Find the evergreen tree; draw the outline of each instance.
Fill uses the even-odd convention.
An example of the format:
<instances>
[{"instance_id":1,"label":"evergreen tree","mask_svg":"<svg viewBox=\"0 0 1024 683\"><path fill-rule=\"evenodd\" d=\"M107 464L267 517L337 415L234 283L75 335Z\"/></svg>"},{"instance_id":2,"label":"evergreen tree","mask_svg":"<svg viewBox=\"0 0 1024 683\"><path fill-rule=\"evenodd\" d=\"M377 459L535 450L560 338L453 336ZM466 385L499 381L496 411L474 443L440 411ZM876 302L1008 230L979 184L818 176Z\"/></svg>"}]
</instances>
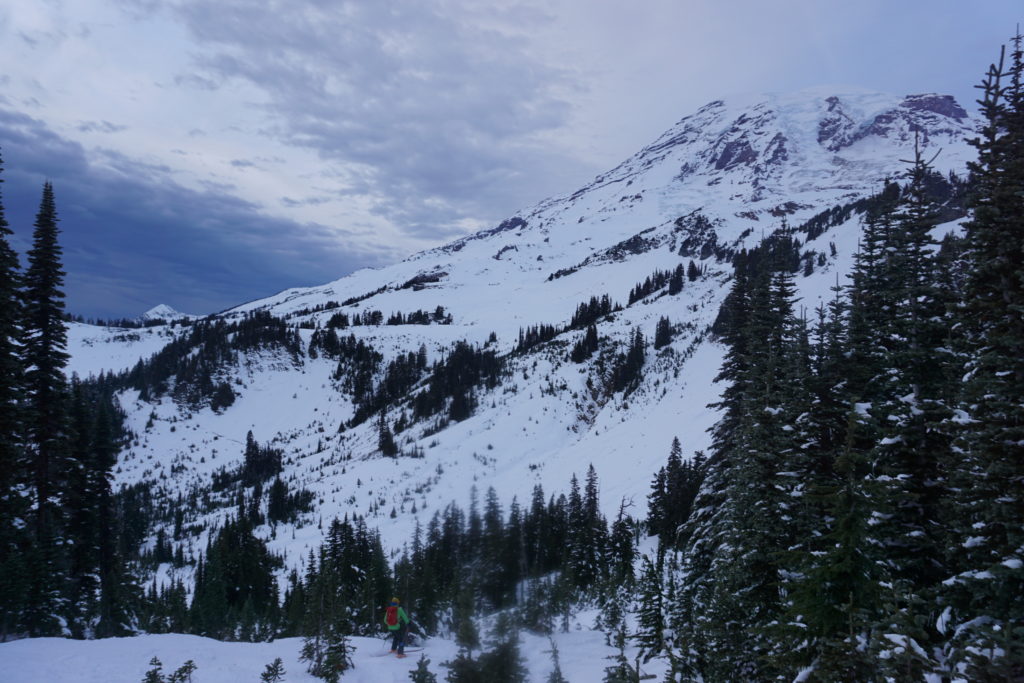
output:
<instances>
[{"instance_id":1,"label":"evergreen tree","mask_svg":"<svg viewBox=\"0 0 1024 683\"><path fill-rule=\"evenodd\" d=\"M545 682L546 683L568 683L561 672L558 649L553 639L551 641L550 639L553 668Z\"/></svg>"},{"instance_id":2,"label":"evergreen tree","mask_svg":"<svg viewBox=\"0 0 1024 683\"><path fill-rule=\"evenodd\" d=\"M379 414L378 429L378 448L384 456L391 457L395 457L398 453L398 448L386 419L384 409Z\"/></svg>"},{"instance_id":3,"label":"evergreen tree","mask_svg":"<svg viewBox=\"0 0 1024 683\"><path fill-rule=\"evenodd\" d=\"M30 481L24 448L22 419L23 371L21 355L21 313L20 278L18 257L8 241L14 235L8 226L0 193L0 642L16 630L26 590L27 571L25 561L29 538L24 529L27 515L23 493ZM4 169L0 158L0 175ZM0 176L0 190L4 180Z\"/></svg>"},{"instance_id":4,"label":"evergreen tree","mask_svg":"<svg viewBox=\"0 0 1024 683\"><path fill-rule=\"evenodd\" d=\"M886 282L878 283L887 288L892 301L883 340L884 364L873 382L871 410L881 428L880 438L869 457L884 486L884 513L876 537L883 546L884 559L894 583L888 616L882 618L888 641L901 651L880 659L897 674L905 675L908 670L921 677L930 665L925 660L912 665L906 660L915 645L927 651L938 638L933 626L939 614L932 595L947 571L945 565L946 530L944 521L948 484L946 473L952 457L945 423L952 415L944 379L950 375L943 368L954 360L948 350L949 333L933 269L931 230L938 221L938 212L928 193L927 180L932 172L916 147L914 161L908 172L908 185L892 216L893 228L885 245Z\"/></svg>"},{"instance_id":5,"label":"evergreen tree","mask_svg":"<svg viewBox=\"0 0 1024 683\"><path fill-rule=\"evenodd\" d=\"M637 630L634 637L638 644L641 656L646 661L665 650L666 608L663 590L663 555L659 555L657 563L652 562L648 557L643 556L640 582L637 588Z\"/></svg>"},{"instance_id":6,"label":"evergreen tree","mask_svg":"<svg viewBox=\"0 0 1024 683\"><path fill-rule=\"evenodd\" d=\"M958 446L965 454L955 474L957 512L953 577L944 583L944 594L950 605L951 660L970 680L1011 680L1024 676L1024 537L1021 521L1024 517L1024 366L1024 257L1021 237L1024 225L1024 47L1020 33L1014 37L1009 67L1002 58L990 70L982 86L981 113L985 121L975 144L979 160L970 167L976 188L973 219L967 225L967 259L969 271L963 315L968 356Z\"/></svg>"},{"instance_id":7,"label":"evergreen tree","mask_svg":"<svg viewBox=\"0 0 1024 683\"><path fill-rule=\"evenodd\" d=\"M518 634L513 624L511 615L506 611L498 614L492 635L492 646L490 650L482 653L478 659L480 676L483 681L500 681L504 683L525 683L528 672L525 667L520 653Z\"/></svg>"},{"instance_id":8,"label":"evergreen tree","mask_svg":"<svg viewBox=\"0 0 1024 683\"><path fill-rule=\"evenodd\" d=\"M63 495L67 483L68 431L66 408L66 384L63 371L69 357L66 351L66 332L63 319L64 303L61 251L58 241L58 221L52 185L48 181L44 186L40 206L34 226L33 243L28 255L29 266L25 274L25 312L23 332L26 399L25 428L32 468L33 546L28 558L30 582L28 590L29 614L25 617L31 635L57 635L60 631L58 615L62 612L61 581L66 575L65 561L60 550L63 545Z\"/></svg>"},{"instance_id":9,"label":"evergreen tree","mask_svg":"<svg viewBox=\"0 0 1024 683\"><path fill-rule=\"evenodd\" d=\"M198 668L194 661L188 659L184 664L169 675L166 679L166 683L192 683L192 675Z\"/></svg>"},{"instance_id":10,"label":"evergreen tree","mask_svg":"<svg viewBox=\"0 0 1024 683\"><path fill-rule=\"evenodd\" d=\"M450 669L445 680L449 683L488 683L489 679L485 678L481 672L479 663L470 656L468 652L460 650L454 660L442 664Z\"/></svg>"},{"instance_id":11,"label":"evergreen tree","mask_svg":"<svg viewBox=\"0 0 1024 683\"><path fill-rule=\"evenodd\" d=\"M671 323L667 317L663 316L659 320L656 327L655 335L653 344L655 349L660 349L671 343L672 335L672 328Z\"/></svg>"},{"instance_id":12,"label":"evergreen tree","mask_svg":"<svg viewBox=\"0 0 1024 683\"><path fill-rule=\"evenodd\" d=\"M351 658L352 649L347 638L335 624L329 624L324 632L320 632L306 638L300 652L300 660L308 663L308 672L315 677L321 679L327 683L338 683L343 673L353 666Z\"/></svg>"},{"instance_id":13,"label":"evergreen tree","mask_svg":"<svg viewBox=\"0 0 1024 683\"><path fill-rule=\"evenodd\" d=\"M465 651L467 657L471 657L472 651L480 648L480 636L474 620L473 594L469 587L464 587L458 595L453 616L455 631L456 642L461 651Z\"/></svg>"},{"instance_id":14,"label":"evergreen tree","mask_svg":"<svg viewBox=\"0 0 1024 683\"><path fill-rule=\"evenodd\" d=\"M430 661L425 655L421 655L420 659L418 660L416 669L410 672L409 677L413 683L437 683L437 676L429 670Z\"/></svg>"},{"instance_id":15,"label":"evergreen tree","mask_svg":"<svg viewBox=\"0 0 1024 683\"><path fill-rule=\"evenodd\" d=\"M681 263L673 271L669 281L668 294L673 296L681 292L684 284L685 270Z\"/></svg>"},{"instance_id":16,"label":"evergreen tree","mask_svg":"<svg viewBox=\"0 0 1024 683\"><path fill-rule=\"evenodd\" d=\"M774 646L768 628L778 621L784 607L778 585L789 570L782 554L794 541L798 519L790 492L790 466L798 451L793 425L799 414L799 397L792 392L805 374L794 351L799 345L799 327L793 313L793 285L786 261L779 259L771 271L761 274L753 285L745 281L743 258L737 268L725 334L731 345L720 377L732 379L732 388L722 393L725 412L713 431L715 452L706 467L707 477L685 532L687 536L679 596L670 619L678 640L669 656L675 670L689 676L701 675L707 680L766 679L779 673L769 656ZM786 254L788 235L783 231L779 253Z\"/></svg>"}]
</instances>

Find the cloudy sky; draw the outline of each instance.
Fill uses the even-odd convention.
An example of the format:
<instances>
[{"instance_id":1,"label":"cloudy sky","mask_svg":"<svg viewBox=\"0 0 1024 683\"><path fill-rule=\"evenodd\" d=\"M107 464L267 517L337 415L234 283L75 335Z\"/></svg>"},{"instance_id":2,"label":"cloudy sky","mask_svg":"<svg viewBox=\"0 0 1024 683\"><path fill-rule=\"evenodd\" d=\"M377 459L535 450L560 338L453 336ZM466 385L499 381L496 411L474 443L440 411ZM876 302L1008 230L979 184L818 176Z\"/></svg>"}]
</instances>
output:
<instances>
[{"instance_id":1,"label":"cloudy sky","mask_svg":"<svg viewBox=\"0 0 1024 683\"><path fill-rule=\"evenodd\" d=\"M68 308L87 317L134 316L161 302L192 314L212 312L289 287L324 283L359 268L379 266L487 226L550 195L571 191L650 142L677 120L711 100L736 92L788 91L818 85L848 85L901 94L931 92L951 93L972 110L975 85L1023 15L1018 1L894 0L617 0L0 0L0 150L4 163L3 201L19 251L27 248L43 181L54 183L65 251Z\"/></svg>"}]
</instances>

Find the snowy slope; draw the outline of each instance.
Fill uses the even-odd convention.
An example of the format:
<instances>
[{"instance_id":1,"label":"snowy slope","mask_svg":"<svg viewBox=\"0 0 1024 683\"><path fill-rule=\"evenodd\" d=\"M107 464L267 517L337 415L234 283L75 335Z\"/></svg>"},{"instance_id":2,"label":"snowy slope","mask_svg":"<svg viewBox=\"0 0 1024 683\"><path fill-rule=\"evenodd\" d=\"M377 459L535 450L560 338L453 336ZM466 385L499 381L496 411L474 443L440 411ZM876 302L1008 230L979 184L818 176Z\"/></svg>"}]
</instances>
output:
<instances>
[{"instance_id":1,"label":"snowy slope","mask_svg":"<svg viewBox=\"0 0 1024 683\"><path fill-rule=\"evenodd\" d=\"M180 329L167 326L135 328L105 327L72 322L67 325L68 350L70 358L66 371L68 375L77 374L83 378L103 372L118 372L131 368L140 360L150 357L165 346L180 333Z\"/></svg>"},{"instance_id":2,"label":"snowy slope","mask_svg":"<svg viewBox=\"0 0 1024 683\"><path fill-rule=\"evenodd\" d=\"M298 638L281 639L268 643L223 642L191 635L169 634L87 641L46 638L0 643L0 683L139 683L150 668L149 663L154 656L161 661L165 676L190 659L198 666L192 676L193 683L231 683L258 680L267 665L280 656L288 683L314 683L320 680L308 674L299 657L302 640ZM384 640L352 638L354 667L343 675L345 683L408 683L410 671L414 670L421 655L430 660L429 669L443 681L448 670L441 663L455 658L458 650L453 642L431 638L422 652L411 653L402 661L386 654ZM567 680L577 682L601 681L614 649L606 646L600 632L582 629L553 636L559 652L560 669ZM521 651L532 682L546 680L552 669L551 644L547 638L526 634L521 641ZM653 661L643 672L663 675L663 666Z\"/></svg>"},{"instance_id":3,"label":"snowy slope","mask_svg":"<svg viewBox=\"0 0 1024 683\"><path fill-rule=\"evenodd\" d=\"M317 494L316 518L361 514L381 530L386 546L396 550L449 501L468 507L471 487L495 487L506 507L514 496L525 502L537 482L550 494L567 490L569 478L596 466L605 513L613 516L624 502L633 516L644 517L650 479L665 460L672 437L679 436L687 454L706 447L715 415L706 405L719 394L714 382L723 351L706 335L728 287L730 264L715 259L709 248L751 246L780 226L783 217L795 226L824 209L876 192L884 179L900 175L917 139L929 155L941 149L936 168L961 173L973 152L965 142L974 124L952 98L936 95L897 97L867 92L804 91L796 94L732 98L704 106L622 164L575 192L545 200L492 228L378 270L364 270L319 287L288 290L222 313L226 319L263 309L294 323L324 324L333 313L432 311L440 305L453 316L452 325L354 326L345 331L367 340L388 358L425 346L432 362L458 339L484 345L493 331L502 354L513 350L520 328L539 323L565 325L579 304L604 293L625 306L630 289L652 273L697 260L708 272L675 296L650 296L600 323L601 337L625 342L635 326L651 341L658 319L667 315L678 329L671 346L656 353L649 345L644 383L633 395L606 398L590 388L601 380L593 363L573 364L565 358L581 331L569 332L532 353L511 358L512 377L494 391L478 396L480 406L471 418L432 434L420 423L398 436L403 449L422 448L424 458L380 458L374 421L340 433L339 427L352 416L352 404L331 379L333 361L255 353L224 373L240 396L226 411L186 410L167 398L150 404L128 391L121 400L137 438L119 457L118 483L155 480L169 497L206 482L216 468L241 462L246 432L285 450L286 476ZM71 326L72 370L84 374L127 368L167 342L168 328L122 331ZM861 228L857 215L806 246L829 256L810 278L797 278L804 306L812 310L849 268ZM296 567L322 536L313 518L292 529L278 530L270 545ZM359 300L331 311L301 312L351 299ZM698 212L715 233L696 228ZM206 544L202 537L193 541L195 552Z\"/></svg>"}]
</instances>

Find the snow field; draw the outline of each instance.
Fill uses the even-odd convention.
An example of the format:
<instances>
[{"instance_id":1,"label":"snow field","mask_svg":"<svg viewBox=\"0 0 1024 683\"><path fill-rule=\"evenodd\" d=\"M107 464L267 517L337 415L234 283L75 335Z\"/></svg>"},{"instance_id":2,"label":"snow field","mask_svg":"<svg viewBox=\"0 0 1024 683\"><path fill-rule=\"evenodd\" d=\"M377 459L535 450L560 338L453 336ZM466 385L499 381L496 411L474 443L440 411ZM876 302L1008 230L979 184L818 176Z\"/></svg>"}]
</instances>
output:
<instances>
[{"instance_id":1,"label":"snow field","mask_svg":"<svg viewBox=\"0 0 1024 683\"><path fill-rule=\"evenodd\" d=\"M156 656L163 665L162 671L166 676L190 659L198 666L192 677L193 683L258 683L260 675L275 658L282 658L286 683L319 683L306 670L306 663L299 661L302 638L286 638L267 643L223 642L192 635L164 634L88 641L42 638L0 643L0 683L139 683L150 668L150 660ZM423 651L411 653L403 660L387 654L388 643L382 639L353 637L353 668L342 676L344 683L408 683L410 671L414 670L421 655L430 660L429 668L442 682L448 671L441 663L455 658L458 649L453 642L435 638L428 640ZM585 628L577 622L572 632L554 634L562 673L570 683L595 683L602 679L614 650L605 645L603 634ZM552 670L551 641L539 635L524 634L520 642L520 650L532 683L542 683ZM642 666L644 672L663 674L659 663Z\"/></svg>"}]
</instances>

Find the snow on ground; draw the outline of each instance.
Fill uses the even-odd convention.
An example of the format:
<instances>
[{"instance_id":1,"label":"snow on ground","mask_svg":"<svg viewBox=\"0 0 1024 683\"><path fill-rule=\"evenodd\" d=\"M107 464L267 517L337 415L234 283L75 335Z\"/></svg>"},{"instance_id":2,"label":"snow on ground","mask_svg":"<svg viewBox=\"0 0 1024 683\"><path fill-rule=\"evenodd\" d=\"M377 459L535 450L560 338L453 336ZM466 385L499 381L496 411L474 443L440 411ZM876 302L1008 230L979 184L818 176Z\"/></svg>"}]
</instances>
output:
<instances>
[{"instance_id":1,"label":"snow on ground","mask_svg":"<svg viewBox=\"0 0 1024 683\"><path fill-rule=\"evenodd\" d=\"M192 677L192 683L256 683L268 664L278 657L282 658L286 683L315 683L319 680L307 673L305 663L298 661L302 638L289 638L267 643L222 642L197 636L178 634L165 634L87 641L52 638L27 639L0 644L0 683L140 683L148 670L151 658L158 657L166 676L190 659L198 666ZM370 638L353 638L355 667L342 676L344 683L407 683L422 654L430 661L429 668L442 681L448 672L442 663L456 657L457 647L453 642L436 638L428 640L422 652L411 652L402 661L387 653L388 640ZM603 634L577 626L579 630L555 634L553 640L558 650L561 671L571 683L595 683L603 679L613 649L605 645ZM542 683L552 671L551 641L546 637L525 633L520 642L521 654L528 670L530 683ZM651 666L642 666L643 672L664 675L662 664L653 661Z\"/></svg>"},{"instance_id":2,"label":"snow on ground","mask_svg":"<svg viewBox=\"0 0 1024 683\"><path fill-rule=\"evenodd\" d=\"M168 326L141 328L125 328L98 326L72 322L67 324L67 339L70 358L66 371L68 375L76 374L84 378L104 372L118 372L132 368L140 360L148 358L159 351L171 341L185 328Z\"/></svg>"}]
</instances>

